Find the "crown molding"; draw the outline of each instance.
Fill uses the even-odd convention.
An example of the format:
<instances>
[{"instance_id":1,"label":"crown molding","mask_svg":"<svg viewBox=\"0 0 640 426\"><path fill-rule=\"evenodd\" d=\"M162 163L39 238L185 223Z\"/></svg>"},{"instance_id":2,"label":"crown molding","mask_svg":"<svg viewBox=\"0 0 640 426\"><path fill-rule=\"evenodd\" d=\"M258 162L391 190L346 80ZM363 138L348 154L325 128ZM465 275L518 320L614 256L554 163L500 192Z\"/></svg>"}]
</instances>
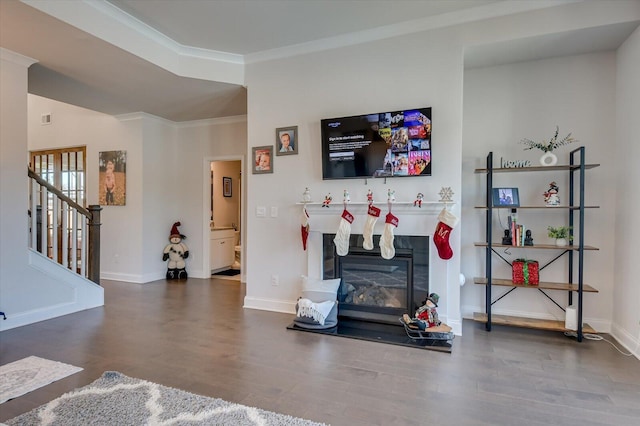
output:
<instances>
[{"instance_id":1,"label":"crown molding","mask_svg":"<svg viewBox=\"0 0 640 426\"><path fill-rule=\"evenodd\" d=\"M187 56L236 64L244 64L244 60L243 55L236 54L182 45L169 37L120 9L108 1L98 0L82 0L86 3L101 13L127 27L135 31L146 38L181 56Z\"/></svg>"},{"instance_id":2,"label":"crown molding","mask_svg":"<svg viewBox=\"0 0 640 426\"><path fill-rule=\"evenodd\" d=\"M0 47L0 60L5 61L11 62L25 67L26 68L30 67L33 64L39 62L32 58L25 56L4 48Z\"/></svg>"},{"instance_id":3,"label":"crown molding","mask_svg":"<svg viewBox=\"0 0 640 426\"><path fill-rule=\"evenodd\" d=\"M234 116L222 117L206 119L189 121L176 123L176 127L180 128L197 127L213 125L219 125L241 123L247 123L247 115L238 115Z\"/></svg>"},{"instance_id":4,"label":"crown molding","mask_svg":"<svg viewBox=\"0 0 640 426\"><path fill-rule=\"evenodd\" d=\"M327 38L245 55L244 60L245 64L267 61L360 44L437 29L525 12L579 2L585 0L524 0L520 1L502 1L463 10L417 19Z\"/></svg>"},{"instance_id":5,"label":"crown molding","mask_svg":"<svg viewBox=\"0 0 640 426\"><path fill-rule=\"evenodd\" d=\"M195 60L195 64L218 63L243 67L247 64L279 59L349 46L493 18L585 1L583 0L536 0L500 1L476 7L342 35L243 55L182 45L105 0L57 1L22 0L20 1L103 39L170 71L183 75L182 68L175 69L175 62ZM216 71L226 73L242 73L238 70L225 68ZM184 75L190 77L207 78L202 75ZM225 81L234 79L227 74ZM227 81L237 84L243 84L236 81ZM244 75L235 78L244 79Z\"/></svg>"},{"instance_id":6,"label":"crown molding","mask_svg":"<svg viewBox=\"0 0 640 426\"><path fill-rule=\"evenodd\" d=\"M30 0L19 0L36 9L149 62L168 71L180 76L240 85L244 85L244 58L240 55L197 48L182 45L124 12L105 0L60 0L52 1Z\"/></svg>"},{"instance_id":7,"label":"crown molding","mask_svg":"<svg viewBox=\"0 0 640 426\"><path fill-rule=\"evenodd\" d=\"M144 119L157 121L171 126L177 128L201 127L204 126L219 125L239 123L247 123L247 115L242 115L222 117L181 122L175 122L167 119L143 112L133 112L135 113L122 114L114 116L120 122L141 120Z\"/></svg>"}]
</instances>

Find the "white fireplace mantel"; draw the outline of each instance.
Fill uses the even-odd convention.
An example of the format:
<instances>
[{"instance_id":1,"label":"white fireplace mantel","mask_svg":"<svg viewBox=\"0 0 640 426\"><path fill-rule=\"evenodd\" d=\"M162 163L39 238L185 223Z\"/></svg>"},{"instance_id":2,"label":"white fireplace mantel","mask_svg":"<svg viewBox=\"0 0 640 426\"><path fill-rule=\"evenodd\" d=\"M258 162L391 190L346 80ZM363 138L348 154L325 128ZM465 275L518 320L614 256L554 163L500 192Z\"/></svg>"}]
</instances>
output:
<instances>
[{"instance_id":1,"label":"white fireplace mantel","mask_svg":"<svg viewBox=\"0 0 640 426\"><path fill-rule=\"evenodd\" d=\"M421 207L416 206L413 202L394 202L389 206L389 203L373 203L373 205L379 208L384 212L388 212L390 207L392 214L396 215L430 215L439 214L444 207L449 208L455 206L455 202L423 201ZM345 208L354 215L362 214L366 214L369 204L368 202L351 202L347 203L333 202L328 207L324 207L322 202L298 202L296 205L305 206L309 214L324 214L328 215L341 214L343 209Z\"/></svg>"},{"instance_id":2,"label":"white fireplace mantel","mask_svg":"<svg viewBox=\"0 0 640 426\"><path fill-rule=\"evenodd\" d=\"M323 278L323 255L322 234L335 234L339 227L343 210L346 206L340 202L332 202L329 207L323 207L321 202L298 202L294 207L301 210L301 217L303 207L307 209L308 216L309 232L307 247L307 275L316 278ZM439 307L440 318L453 328L455 334L460 335L462 330L461 320L457 319L459 310L459 265L453 265L452 261L440 259L432 239L429 248L429 260L430 290L439 294L442 303ZM423 201L421 208L413 205L413 202L396 202L391 204L391 213L399 219L398 227L394 231L394 235L432 236L438 223L438 216L443 208L452 209L456 204L452 202L431 202ZM347 210L355 217L351 227L351 234L362 234L367 217L368 202L351 202L346 205ZM389 210L387 203L373 203L382 211L375 225L374 234L380 235L384 229L385 217ZM455 306L454 317L449 317L449 307ZM458 255L458 247L454 247L454 253Z\"/></svg>"}]
</instances>

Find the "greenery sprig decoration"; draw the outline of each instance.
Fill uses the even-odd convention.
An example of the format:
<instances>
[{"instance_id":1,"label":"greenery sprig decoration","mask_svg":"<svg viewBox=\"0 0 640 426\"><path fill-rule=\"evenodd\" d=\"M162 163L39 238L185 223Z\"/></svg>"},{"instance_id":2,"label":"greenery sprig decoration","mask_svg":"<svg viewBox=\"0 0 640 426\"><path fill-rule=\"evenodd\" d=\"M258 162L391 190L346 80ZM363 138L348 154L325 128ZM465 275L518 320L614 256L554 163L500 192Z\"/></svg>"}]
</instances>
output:
<instances>
[{"instance_id":1,"label":"greenery sprig decoration","mask_svg":"<svg viewBox=\"0 0 640 426\"><path fill-rule=\"evenodd\" d=\"M559 127L556 125L556 130L554 136L548 141L536 142L527 138L522 139L520 143L528 146L525 150L535 149L539 149L544 152L551 152L559 147L573 142L577 142L578 140L572 137L572 133L570 133L560 140L558 140L559 131Z\"/></svg>"}]
</instances>

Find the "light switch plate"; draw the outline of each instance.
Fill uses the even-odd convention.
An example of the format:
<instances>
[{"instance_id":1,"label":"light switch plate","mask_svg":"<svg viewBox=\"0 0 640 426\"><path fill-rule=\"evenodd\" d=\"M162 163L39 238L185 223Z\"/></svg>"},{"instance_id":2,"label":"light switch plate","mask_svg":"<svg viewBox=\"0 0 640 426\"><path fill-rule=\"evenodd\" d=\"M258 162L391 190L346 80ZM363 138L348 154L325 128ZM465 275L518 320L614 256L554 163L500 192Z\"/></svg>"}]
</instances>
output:
<instances>
[{"instance_id":1,"label":"light switch plate","mask_svg":"<svg viewBox=\"0 0 640 426\"><path fill-rule=\"evenodd\" d=\"M259 217L266 217L266 207L262 206L258 206L256 209L256 216Z\"/></svg>"}]
</instances>

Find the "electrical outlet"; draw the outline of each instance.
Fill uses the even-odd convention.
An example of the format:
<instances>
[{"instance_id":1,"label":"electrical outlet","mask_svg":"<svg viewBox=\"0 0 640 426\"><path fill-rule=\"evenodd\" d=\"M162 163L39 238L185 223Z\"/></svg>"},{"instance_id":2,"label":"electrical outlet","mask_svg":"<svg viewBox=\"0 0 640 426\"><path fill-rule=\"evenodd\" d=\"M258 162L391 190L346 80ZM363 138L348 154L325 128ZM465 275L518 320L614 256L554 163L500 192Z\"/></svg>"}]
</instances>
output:
<instances>
[{"instance_id":1,"label":"electrical outlet","mask_svg":"<svg viewBox=\"0 0 640 426\"><path fill-rule=\"evenodd\" d=\"M278 275L274 274L271 277L271 282L272 286L278 286L279 284L279 279Z\"/></svg>"}]
</instances>

